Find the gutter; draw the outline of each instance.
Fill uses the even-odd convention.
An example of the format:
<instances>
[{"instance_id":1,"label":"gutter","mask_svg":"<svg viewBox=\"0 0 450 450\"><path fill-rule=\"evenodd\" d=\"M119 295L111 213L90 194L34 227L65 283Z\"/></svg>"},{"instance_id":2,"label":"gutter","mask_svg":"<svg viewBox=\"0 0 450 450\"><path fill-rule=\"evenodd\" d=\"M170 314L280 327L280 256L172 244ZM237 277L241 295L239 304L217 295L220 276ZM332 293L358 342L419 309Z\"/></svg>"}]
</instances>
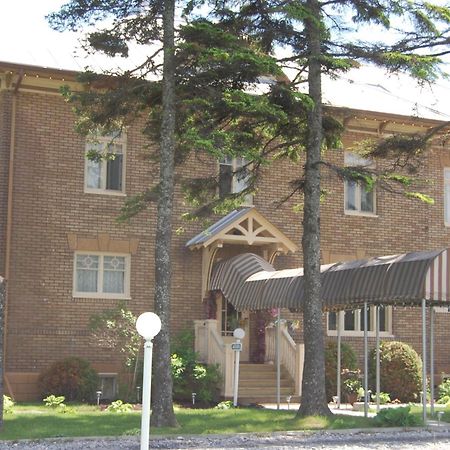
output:
<instances>
[{"instance_id":1,"label":"gutter","mask_svg":"<svg viewBox=\"0 0 450 450\"><path fill-rule=\"evenodd\" d=\"M14 179L14 164L16 144L16 126L17 104L17 95L24 76L24 71L21 67L12 92L11 115L10 143L8 176L7 213L6 236L5 274L6 286L6 299L4 311L4 324L3 355L3 359L5 367L4 372L4 378L6 386L11 397L15 397L14 396L9 380L6 374L6 369L8 317L9 283L10 278L11 256L12 225L13 223L13 201Z\"/></svg>"}]
</instances>

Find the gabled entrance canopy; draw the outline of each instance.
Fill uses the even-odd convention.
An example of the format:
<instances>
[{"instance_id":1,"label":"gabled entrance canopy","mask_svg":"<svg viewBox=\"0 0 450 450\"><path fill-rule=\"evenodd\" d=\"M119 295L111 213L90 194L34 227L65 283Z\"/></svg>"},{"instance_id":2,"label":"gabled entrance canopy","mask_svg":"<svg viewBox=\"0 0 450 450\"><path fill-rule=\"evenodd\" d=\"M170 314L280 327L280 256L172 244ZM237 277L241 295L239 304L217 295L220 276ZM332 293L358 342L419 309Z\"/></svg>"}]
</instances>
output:
<instances>
[{"instance_id":1,"label":"gabled entrance canopy","mask_svg":"<svg viewBox=\"0 0 450 450\"><path fill-rule=\"evenodd\" d=\"M375 304L388 304L419 305L424 298L428 304L437 305L450 302L450 253L448 248L434 251L415 252L326 265L321 266L323 309L330 310L355 309L361 307L364 303ZM233 283L227 280L227 298L237 310L258 310L276 308L302 309L304 300L303 279L303 268L274 271L269 268L255 273L247 278L244 283ZM245 258L244 254L229 261L233 265L240 265L239 258ZM215 289L222 289L219 285Z\"/></svg>"},{"instance_id":2,"label":"gabled entrance canopy","mask_svg":"<svg viewBox=\"0 0 450 450\"><path fill-rule=\"evenodd\" d=\"M297 245L253 207L245 207L233 211L188 241L186 246L193 250L202 249L202 295L205 295L210 288L211 273L217 252L226 245L256 246L261 249L265 259L258 256L258 260L263 260L268 265L267 261L272 262L277 254L297 251ZM272 267L262 265L252 273ZM243 283L246 277L238 279Z\"/></svg>"},{"instance_id":3,"label":"gabled entrance canopy","mask_svg":"<svg viewBox=\"0 0 450 450\"><path fill-rule=\"evenodd\" d=\"M287 236L271 223L253 207L244 207L230 213L190 240L186 245L191 249L205 248L215 244L233 244L263 246L270 245L276 247L278 252L295 252L298 248Z\"/></svg>"}]
</instances>

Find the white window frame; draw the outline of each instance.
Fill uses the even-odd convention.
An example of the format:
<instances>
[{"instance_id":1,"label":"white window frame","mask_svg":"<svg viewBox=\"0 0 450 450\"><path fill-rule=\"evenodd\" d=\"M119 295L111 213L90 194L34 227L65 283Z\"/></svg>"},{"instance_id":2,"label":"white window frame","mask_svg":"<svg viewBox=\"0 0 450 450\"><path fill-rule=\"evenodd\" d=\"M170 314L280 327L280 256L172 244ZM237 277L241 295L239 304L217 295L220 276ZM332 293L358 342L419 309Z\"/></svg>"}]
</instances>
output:
<instances>
[{"instance_id":1,"label":"white window frame","mask_svg":"<svg viewBox=\"0 0 450 450\"><path fill-rule=\"evenodd\" d=\"M102 194L120 196L125 196L126 164L126 156L127 152L126 143L127 140L125 131L115 136L111 134L104 135L98 134L88 137L86 141L85 150L84 186L84 192L87 193ZM88 170L90 162L86 155L92 144L99 144L104 150L110 143L121 145L122 149L122 171L121 190L109 189L106 188L107 176L107 160L103 159L99 162L100 166L100 188L96 188L88 187Z\"/></svg>"},{"instance_id":2,"label":"white window frame","mask_svg":"<svg viewBox=\"0 0 450 450\"><path fill-rule=\"evenodd\" d=\"M376 203L377 197L375 188L373 188L371 192L373 197L372 201L373 203L373 211L363 211L361 208L361 200L362 196L363 186L360 182L352 182L355 183L355 203L356 209L347 209L348 191L350 180L344 180L344 210L345 214L349 215L353 215L373 217L377 217L376 212ZM351 166L374 167L374 163L355 154L350 152L344 152L344 166Z\"/></svg>"},{"instance_id":3,"label":"white window frame","mask_svg":"<svg viewBox=\"0 0 450 450\"><path fill-rule=\"evenodd\" d=\"M131 258L130 254L105 252L87 251L78 251L74 253L73 264L73 298L93 298L116 299L131 299L130 294L130 284L131 262ZM100 288L103 284L103 277L104 271L103 258L106 256L111 256L124 257L125 261L124 293L109 293L100 291ZM77 292L77 255L91 255L99 257L99 264L97 286L97 292Z\"/></svg>"},{"instance_id":4,"label":"white window frame","mask_svg":"<svg viewBox=\"0 0 450 450\"><path fill-rule=\"evenodd\" d=\"M237 178L239 175L235 172L247 164L246 158L238 157L226 157L221 159L218 163L219 176L220 178L220 166L224 165L231 166L232 174L231 189L231 193L239 193L244 189L239 189L239 181ZM244 205L253 205L253 195L247 194L244 200Z\"/></svg>"},{"instance_id":5,"label":"white window frame","mask_svg":"<svg viewBox=\"0 0 450 450\"><path fill-rule=\"evenodd\" d=\"M340 312L336 312L337 316L337 328L339 327L341 336L360 337L364 336L364 320L363 311L360 309L355 309L354 311L359 313L355 315L355 330L344 330L344 315L343 311ZM380 331L380 337L392 337L392 306L385 306L386 327L386 331ZM374 337L376 334L376 309L374 305L370 306L370 321L369 325L368 336ZM326 318L327 336L337 336L337 330L329 330L329 313L327 313Z\"/></svg>"},{"instance_id":6,"label":"white window frame","mask_svg":"<svg viewBox=\"0 0 450 450\"><path fill-rule=\"evenodd\" d=\"M444 187L443 191L444 201L444 222L445 226L450 227L450 167L445 167L443 171L443 179ZM447 191L448 188L448 193Z\"/></svg>"}]
</instances>

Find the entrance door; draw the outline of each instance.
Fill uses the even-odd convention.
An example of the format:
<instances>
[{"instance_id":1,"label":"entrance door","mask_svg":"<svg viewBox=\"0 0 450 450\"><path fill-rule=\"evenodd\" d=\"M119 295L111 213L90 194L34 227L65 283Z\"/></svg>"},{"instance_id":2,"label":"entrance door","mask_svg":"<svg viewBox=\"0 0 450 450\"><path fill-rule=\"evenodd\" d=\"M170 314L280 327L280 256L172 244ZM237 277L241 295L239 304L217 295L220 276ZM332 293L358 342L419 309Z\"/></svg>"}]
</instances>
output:
<instances>
[{"instance_id":1,"label":"entrance door","mask_svg":"<svg viewBox=\"0 0 450 450\"><path fill-rule=\"evenodd\" d=\"M249 324L250 316L248 311L240 312L236 311L232 304L227 301L221 294L217 299L217 321L219 330L226 344L230 344L236 340L233 336L233 331L237 328L242 328L245 332L245 336L242 342L242 351L240 357L241 361L249 361L249 344L250 340L249 337L250 329Z\"/></svg>"}]
</instances>

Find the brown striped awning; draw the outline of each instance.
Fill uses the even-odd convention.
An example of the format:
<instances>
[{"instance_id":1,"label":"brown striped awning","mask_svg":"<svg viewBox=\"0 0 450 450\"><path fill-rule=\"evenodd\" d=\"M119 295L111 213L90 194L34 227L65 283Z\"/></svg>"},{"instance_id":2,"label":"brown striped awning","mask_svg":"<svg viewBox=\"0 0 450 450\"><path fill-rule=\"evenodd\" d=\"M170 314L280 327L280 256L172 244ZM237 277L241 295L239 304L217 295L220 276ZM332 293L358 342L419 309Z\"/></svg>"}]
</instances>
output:
<instances>
[{"instance_id":1,"label":"brown striped awning","mask_svg":"<svg viewBox=\"0 0 450 450\"><path fill-rule=\"evenodd\" d=\"M221 290L224 295L231 303L240 302L240 292L244 287L245 280L255 273L265 271L275 271L272 265L258 255L251 253L244 253L225 260L217 262L214 266L209 286L209 290Z\"/></svg>"},{"instance_id":2,"label":"brown striped awning","mask_svg":"<svg viewBox=\"0 0 450 450\"><path fill-rule=\"evenodd\" d=\"M397 255L385 256L321 266L322 295L323 305L325 310L354 309L366 302L370 304L419 304L423 298L434 305L450 301L450 254L447 248L442 250L414 252ZM220 263L213 271L214 289L222 290L226 298L239 310L257 310L275 308L301 309L304 301L303 282L303 268L276 271L271 267L262 267L269 264L259 257L258 263L262 268L259 272L254 262L250 271L252 258L245 254ZM235 265L247 269L236 269Z\"/></svg>"}]
</instances>

